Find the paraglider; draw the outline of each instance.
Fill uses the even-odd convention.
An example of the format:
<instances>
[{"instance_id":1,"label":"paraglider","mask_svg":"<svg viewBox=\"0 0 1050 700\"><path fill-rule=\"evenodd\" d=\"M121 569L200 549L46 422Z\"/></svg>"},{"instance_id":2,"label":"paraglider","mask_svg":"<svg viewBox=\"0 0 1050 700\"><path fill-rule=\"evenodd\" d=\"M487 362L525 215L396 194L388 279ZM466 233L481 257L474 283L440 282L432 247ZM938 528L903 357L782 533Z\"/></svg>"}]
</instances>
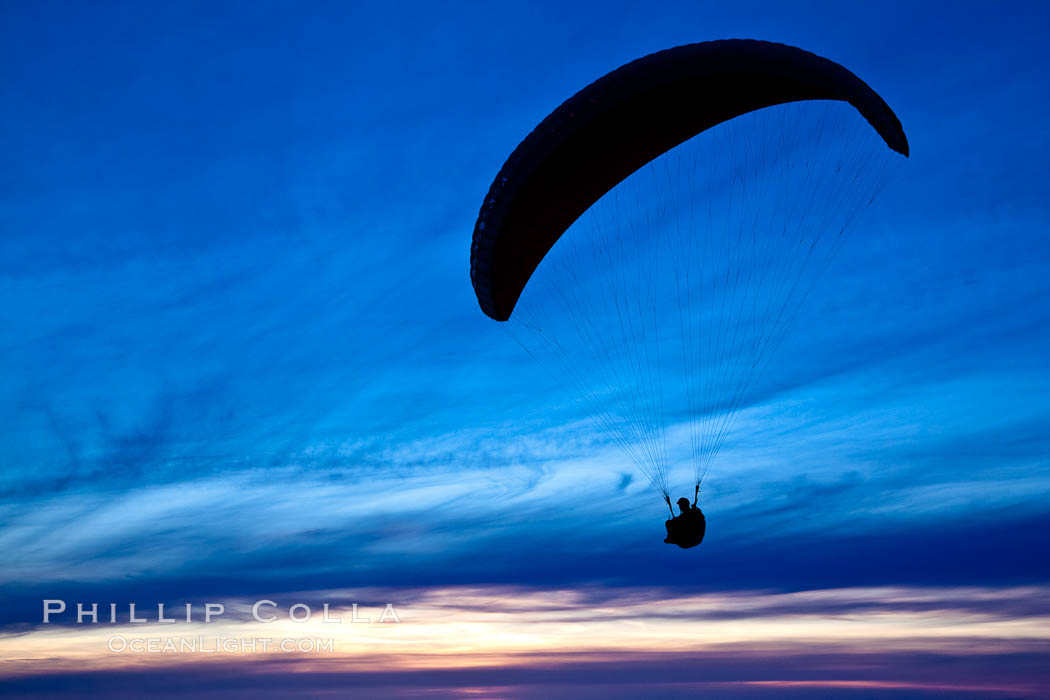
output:
<instances>
[{"instance_id":1,"label":"paraglider","mask_svg":"<svg viewBox=\"0 0 1050 700\"><path fill-rule=\"evenodd\" d=\"M697 505L699 486L695 491L693 503L684 497L678 499L677 503L681 513L676 517L671 508L671 518L666 521L667 538L665 538L664 543L677 545L683 549L687 549L698 545L702 542L706 532L706 519L702 512ZM668 497L666 500L670 510L670 501Z\"/></svg>"},{"instance_id":2,"label":"paraglider","mask_svg":"<svg viewBox=\"0 0 1050 700\"><path fill-rule=\"evenodd\" d=\"M604 433L622 448L670 505L669 477L679 462L692 461L695 495L757 383L760 372L841 243L856 214L867 206L909 146L899 120L883 99L853 73L832 61L794 47L754 40L724 40L679 46L630 62L585 87L546 117L508 157L483 201L473 234L470 266L473 289L483 313L507 325L529 352L549 363L590 407ZM667 522L668 542L695 547L707 525L694 503ZM688 431L688 448L678 433Z\"/></svg>"}]
</instances>

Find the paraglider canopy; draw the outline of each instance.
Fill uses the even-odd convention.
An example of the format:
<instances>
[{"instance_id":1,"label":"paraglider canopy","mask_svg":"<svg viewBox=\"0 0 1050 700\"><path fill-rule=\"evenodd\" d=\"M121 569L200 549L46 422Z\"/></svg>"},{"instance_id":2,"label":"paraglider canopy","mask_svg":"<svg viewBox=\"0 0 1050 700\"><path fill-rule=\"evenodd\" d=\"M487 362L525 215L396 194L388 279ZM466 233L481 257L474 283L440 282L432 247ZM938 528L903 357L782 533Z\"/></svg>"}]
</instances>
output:
<instances>
[{"instance_id":1,"label":"paraglider canopy","mask_svg":"<svg viewBox=\"0 0 1050 700\"><path fill-rule=\"evenodd\" d=\"M908 143L899 120L879 95L846 68L820 56L786 45L756 40L722 40L680 46L648 55L614 70L571 97L539 124L508 158L486 196L474 229L471 257L471 279L481 309L494 320L507 321L534 270L565 230L605 193L646 163L712 126L762 108L804 100L836 100L851 103L892 150L908 156Z\"/></svg>"},{"instance_id":2,"label":"paraglider canopy","mask_svg":"<svg viewBox=\"0 0 1050 700\"><path fill-rule=\"evenodd\" d=\"M801 49L763 41L725 40L679 46L647 56L608 73L563 103L524 139L505 162L484 200L473 233L470 274L479 305L536 359L548 363L574 396L586 402L603 435L619 446L670 505L671 474L691 460L696 495L740 413L760 391L776 391L759 383L764 363L777 352L804 303L845 241L854 218L869 205L910 147L898 119L878 94L845 67ZM685 512L672 520L676 530L695 514Z\"/></svg>"}]
</instances>

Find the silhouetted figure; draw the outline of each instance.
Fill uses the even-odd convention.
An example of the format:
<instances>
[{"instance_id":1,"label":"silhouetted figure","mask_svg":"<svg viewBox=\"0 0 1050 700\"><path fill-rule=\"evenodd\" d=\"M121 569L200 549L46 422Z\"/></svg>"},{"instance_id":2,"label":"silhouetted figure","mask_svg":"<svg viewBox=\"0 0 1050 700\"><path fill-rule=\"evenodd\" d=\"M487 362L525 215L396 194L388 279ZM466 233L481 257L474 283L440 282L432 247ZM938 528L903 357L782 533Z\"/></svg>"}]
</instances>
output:
<instances>
[{"instance_id":1,"label":"silhouetted figure","mask_svg":"<svg viewBox=\"0 0 1050 700\"><path fill-rule=\"evenodd\" d=\"M677 517L673 517L666 521L667 537L664 542L670 544L675 544L682 548L690 548L702 543L706 530L706 520L702 512L696 505L699 487L698 487L692 505L686 497L680 498L677 502L681 512ZM670 501L667 497L667 502L670 509Z\"/></svg>"}]
</instances>

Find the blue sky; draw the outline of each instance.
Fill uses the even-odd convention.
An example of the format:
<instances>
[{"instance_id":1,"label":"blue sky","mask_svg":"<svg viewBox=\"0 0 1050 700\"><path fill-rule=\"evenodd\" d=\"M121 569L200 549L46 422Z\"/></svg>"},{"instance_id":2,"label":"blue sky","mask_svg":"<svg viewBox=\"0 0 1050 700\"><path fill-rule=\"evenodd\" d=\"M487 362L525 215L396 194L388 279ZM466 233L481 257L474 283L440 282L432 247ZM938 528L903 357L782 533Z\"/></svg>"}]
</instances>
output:
<instances>
[{"instance_id":1,"label":"blue sky","mask_svg":"<svg viewBox=\"0 0 1050 700\"><path fill-rule=\"evenodd\" d=\"M0 26L0 150L0 359L0 550L5 551L0 625L23 634L38 617L40 599L185 600L361 586L412 587L463 585L658 587L665 592L792 591L882 586L1043 586L1050 582L1046 499L1050 491L1050 293L1047 179L1047 9L1040 5L677 3L383 5L248 3L182 5L7 3ZM689 558L662 548L662 504L552 378L478 310L468 278L469 239L482 197L507 154L542 117L581 86L628 60L669 46L723 37L754 37L798 45L850 67L891 103L907 130L913 155L854 231L805 327L771 369L767 391L746 409L709 483L709 540ZM743 678L763 664L744 653L733 662ZM913 689L881 688L886 697L912 697ZM594 681L602 666L570 670Z\"/></svg>"}]
</instances>

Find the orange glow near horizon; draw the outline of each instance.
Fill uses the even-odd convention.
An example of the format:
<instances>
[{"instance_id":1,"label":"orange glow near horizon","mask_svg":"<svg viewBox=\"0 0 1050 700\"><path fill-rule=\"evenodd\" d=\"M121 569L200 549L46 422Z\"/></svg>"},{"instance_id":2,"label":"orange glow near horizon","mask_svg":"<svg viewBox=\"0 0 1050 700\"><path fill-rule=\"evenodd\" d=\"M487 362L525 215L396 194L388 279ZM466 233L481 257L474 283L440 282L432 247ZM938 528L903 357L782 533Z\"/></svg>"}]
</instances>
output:
<instances>
[{"instance_id":1,"label":"orange glow near horizon","mask_svg":"<svg viewBox=\"0 0 1050 700\"><path fill-rule=\"evenodd\" d=\"M275 622L259 623L250 617L251 601L225 600L226 614L213 622L121 624L42 625L23 635L0 639L0 675L13 676L69 671L145 669L221 661L249 666L255 661L281 659L290 671L342 670L390 671L555 666L574 660L605 661L688 652L718 655L791 654L824 648L839 654L915 651L963 655L1010 651L1050 641L1050 615L996 614L997 605L1047 596L1045 588L933 588L893 587L773 593L756 592L672 595L653 589L536 590L501 586L472 586L403 591L400 605L398 589L360 591L360 600L390 600L402 621L377 622L383 606L362 607L358 614L372 618L369 623L351 622L350 607L332 608L332 615L344 618L340 623L322 622L320 608L325 596L352 601L355 591L314 592L300 597L317 602L311 620L297 624L283 615ZM274 654L248 650L197 652L110 651L109 645L116 634L126 640L158 638L176 644L204 637L214 649L216 640L289 639L332 640L332 651ZM949 601L986 604L989 612L953 606ZM810 681L755 681L759 683L801 683ZM867 681L820 681L814 683L863 683Z\"/></svg>"}]
</instances>

